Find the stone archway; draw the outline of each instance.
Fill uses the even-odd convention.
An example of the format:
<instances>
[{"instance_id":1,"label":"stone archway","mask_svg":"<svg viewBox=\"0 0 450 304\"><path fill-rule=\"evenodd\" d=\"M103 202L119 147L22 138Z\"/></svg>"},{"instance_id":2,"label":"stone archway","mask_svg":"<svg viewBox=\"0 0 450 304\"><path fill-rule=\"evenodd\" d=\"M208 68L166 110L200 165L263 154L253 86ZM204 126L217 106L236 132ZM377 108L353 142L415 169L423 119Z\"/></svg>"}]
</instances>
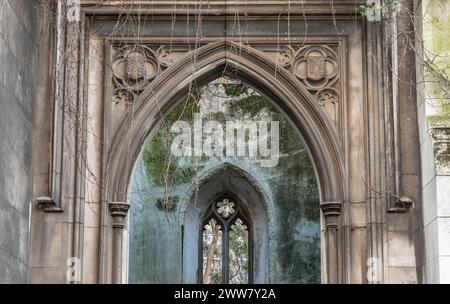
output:
<instances>
[{"instance_id":1,"label":"stone archway","mask_svg":"<svg viewBox=\"0 0 450 304\"><path fill-rule=\"evenodd\" d=\"M208 207L210 201L219 194L226 193L234 197L244 203L252 220L253 230L255 231L253 241L257 246L253 251L253 269L254 267L253 283L261 284L269 282L269 273L267 265L270 261L269 257L268 242L270 230L268 226L273 226L274 216L273 206L263 189L251 175L241 168L235 165L228 163L223 163L208 171L199 178L200 182L198 186L199 190L192 189L184 205L184 220L185 234L183 247L187 248L192 247L196 247L198 243L198 233L197 228L201 225L202 215ZM185 250L183 258L183 279L185 283L197 283L197 272L199 260L197 256L198 252L196 250L190 251ZM188 231L185 229L192 229Z\"/></svg>"},{"instance_id":2,"label":"stone archway","mask_svg":"<svg viewBox=\"0 0 450 304\"><path fill-rule=\"evenodd\" d=\"M45 27L52 35L43 47L43 54L56 64L55 77L44 67L36 126L46 126L36 141L37 161L42 172L36 180L36 207L33 214L33 244L41 254L34 254L31 281L39 281L43 277L53 282L122 283L121 252L128 208L126 191L133 165L142 143L161 117L194 82L201 83L224 73L240 78L265 94L287 113L302 134L314 164L321 194L321 208L326 224L323 241L324 283L403 282L420 278L422 241L405 232L421 223L412 220L397 201L397 197L409 197L420 206L420 172L418 163L416 139L415 104L409 101L416 90L406 81L392 81L388 61L380 61L396 47L385 43L382 24L361 18L354 1L337 1L331 6L327 1L312 1L304 4L275 1L249 6L240 2L232 6L225 1L212 1L197 15L197 8L162 0L156 6L145 2L132 4L125 10L118 2L96 3L81 0L80 20L66 20L64 2L57 10L57 25ZM130 69L131 82L122 82L118 88L113 69L116 61L135 63L142 59L156 68L146 74L138 69ZM67 261L80 261L80 275L66 279ZM117 27L125 12L132 17L140 32L131 31L129 26ZM237 17L246 24L246 30L237 32L233 24ZM116 51L141 50L124 56ZM308 58L313 66L305 74ZM415 208L414 215L420 217L421 208ZM403 264L405 255L415 258Z\"/></svg>"},{"instance_id":3,"label":"stone archway","mask_svg":"<svg viewBox=\"0 0 450 304\"><path fill-rule=\"evenodd\" d=\"M117 283L121 282L122 256L121 252L123 220L128 208L123 202L127 201L127 189L134 163L145 140L158 122L160 116L172 106L178 98L186 93L191 82L201 83L224 73L237 77L257 88L283 109L300 131L305 141L315 168L321 196L321 208L326 222L326 248L323 248L326 256L325 270L327 282L337 284L340 280L339 269L342 269L342 260L339 256L340 241L338 232L340 223L339 219L342 203L345 199L344 164L335 132L329 121L308 92L300 86L294 77L287 71L279 69L273 60L259 51L248 46L238 45L228 40L208 44L183 56L157 77L135 101L132 124L126 117L118 124L106 164L105 177L105 200L111 202L110 207L113 217L113 241L112 264L113 282Z\"/></svg>"}]
</instances>

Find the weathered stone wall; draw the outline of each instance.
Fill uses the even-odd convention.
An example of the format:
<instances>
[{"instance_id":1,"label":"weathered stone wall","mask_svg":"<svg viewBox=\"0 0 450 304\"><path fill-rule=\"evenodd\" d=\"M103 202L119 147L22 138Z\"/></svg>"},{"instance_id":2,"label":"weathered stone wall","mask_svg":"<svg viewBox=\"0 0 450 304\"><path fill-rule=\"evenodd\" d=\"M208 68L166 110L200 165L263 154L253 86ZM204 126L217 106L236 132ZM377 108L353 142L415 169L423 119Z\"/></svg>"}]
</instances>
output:
<instances>
[{"instance_id":1,"label":"weathered stone wall","mask_svg":"<svg viewBox=\"0 0 450 304\"><path fill-rule=\"evenodd\" d=\"M442 84L427 64L422 65L419 57L417 70L419 71L418 88L419 123L421 146L422 176L423 215L425 243L424 282L429 283L450 283L450 166L448 162L448 157L450 149L450 101L443 88ZM432 60L434 67L449 74L450 39L450 0L425 0L422 5L421 20L423 20L423 38L418 39L424 41L423 61Z\"/></svg>"},{"instance_id":2,"label":"weathered stone wall","mask_svg":"<svg viewBox=\"0 0 450 304\"><path fill-rule=\"evenodd\" d=\"M36 64L37 28L37 16L36 9L37 1L25 0L0 0L0 7L0 233L0 283L27 283L28 249L29 206L32 199L32 145L34 85Z\"/></svg>"}]
</instances>

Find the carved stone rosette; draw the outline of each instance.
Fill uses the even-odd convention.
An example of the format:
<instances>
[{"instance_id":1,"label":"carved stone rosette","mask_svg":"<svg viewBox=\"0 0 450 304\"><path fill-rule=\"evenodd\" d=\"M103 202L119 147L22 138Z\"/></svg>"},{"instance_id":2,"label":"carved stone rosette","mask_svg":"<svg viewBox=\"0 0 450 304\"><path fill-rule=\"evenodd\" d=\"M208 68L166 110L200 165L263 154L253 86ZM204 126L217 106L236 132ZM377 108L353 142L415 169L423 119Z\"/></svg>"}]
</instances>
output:
<instances>
[{"instance_id":1,"label":"carved stone rosette","mask_svg":"<svg viewBox=\"0 0 450 304\"><path fill-rule=\"evenodd\" d=\"M229 199L225 199L222 201L217 203L217 213L221 215L224 218L228 218L233 214L235 213L235 203L231 202Z\"/></svg>"}]
</instances>

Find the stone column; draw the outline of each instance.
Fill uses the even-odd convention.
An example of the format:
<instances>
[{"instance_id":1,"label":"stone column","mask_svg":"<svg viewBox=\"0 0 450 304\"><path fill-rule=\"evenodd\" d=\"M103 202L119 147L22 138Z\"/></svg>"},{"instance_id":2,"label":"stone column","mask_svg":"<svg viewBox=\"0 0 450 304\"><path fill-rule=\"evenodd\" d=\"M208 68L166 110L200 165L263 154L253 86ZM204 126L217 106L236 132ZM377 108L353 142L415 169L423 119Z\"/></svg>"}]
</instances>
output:
<instances>
[{"instance_id":1,"label":"stone column","mask_svg":"<svg viewBox=\"0 0 450 304\"><path fill-rule=\"evenodd\" d=\"M125 226L125 219L129 210L130 206L128 203L120 202L110 202L109 207L110 213L112 217L113 238L112 251L112 259L113 263L112 268L112 284L118 284L122 283L122 248L123 230Z\"/></svg>"},{"instance_id":2,"label":"stone column","mask_svg":"<svg viewBox=\"0 0 450 304\"><path fill-rule=\"evenodd\" d=\"M414 23L414 3L410 0L400 0L397 24L397 47L398 69L397 89L398 109L398 146L399 162L398 166L399 190L398 196L402 197L401 201L410 201L414 202L410 218L408 227L398 232L396 236L391 233L389 237L391 240L395 238L399 244L413 244L410 249L403 248L403 255L408 254L416 259L408 265L411 276L416 276L418 284L422 281L423 251L425 245L423 237L423 226L421 193L420 142L419 138L416 87L416 57L415 50L420 45L415 44L416 40ZM400 263L394 266L392 262L396 258L390 254L389 272L394 273L399 271L406 272L405 263ZM399 222L402 216L409 216L409 213L404 215L398 215L392 218L391 227ZM402 283L404 279L399 277L397 281L391 274L389 283ZM407 229L410 236L405 237Z\"/></svg>"},{"instance_id":3,"label":"stone column","mask_svg":"<svg viewBox=\"0 0 450 304\"><path fill-rule=\"evenodd\" d=\"M320 207L325 218L326 231L325 235L326 239L326 246L327 268L327 284L333 284L340 283L339 276L339 256L338 247L339 237L338 233L339 223L339 217L341 212L342 206L342 202L338 201L334 201L330 202L326 202L322 203Z\"/></svg>"}]
</instances>

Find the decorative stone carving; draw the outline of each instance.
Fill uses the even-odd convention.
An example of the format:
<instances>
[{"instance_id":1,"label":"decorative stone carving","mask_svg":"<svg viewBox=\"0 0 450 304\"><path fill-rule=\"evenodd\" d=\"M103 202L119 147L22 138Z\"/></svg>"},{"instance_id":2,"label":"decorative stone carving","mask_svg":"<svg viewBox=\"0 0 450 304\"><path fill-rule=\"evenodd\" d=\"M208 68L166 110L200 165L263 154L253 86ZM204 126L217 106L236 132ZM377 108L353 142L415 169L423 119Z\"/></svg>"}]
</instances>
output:
<instances>
[{"instance_id":1,"label":"decorative stone carving","mask_svg":"<svg viewBox=\"0 0 450 304\"><path fill-rule=\"evenodd\" d=\"M318 81L324 79L326 75L325 58L326 57L321 54L320 53L316 55L308 55L306 58L306 64L307 62L306 69L306 73L307 79L312 79L310 80Z\"/></svg>"},{"instance_id":2,"label":"decorative stone carving","mask_svg":"<svg viewBox=\"0 0 450 304\"><path fill-rule=\"evenodd\" d=\"M290 46L285 46L276 52L276 61L278 66L289 69L299 80L306 89L317 98L318 102L321 106L326 106L326 110L332 120L336 123L337 104L341 98L340 78L340 74L339 59L338 55L331 46L319 44L311 44L295 49Z\"/></svg>"},{"instance_id":3,"label":"decorative stone carving","mask_svg":"<svg viewBox=\"0 0 450 304\"><path fill-rule=\"evenodd\" d=\"M166 68L173 64L176 61L177 57L173 51L173 49L169 47L165 46L161 46L157 51L157 57L162 68Z\"/></svg>"},{"instance_id":4,"label":"decorative stone carving","mask_svg":"<svg viewBox=\"0 0 450 304\"><path fill-rule=\"evenodd\" d=\"M114 89L113 94L112 101L116 104L123 104L126 106L130 105L133 101L135 98L135 93L132 92L127 89L120 87Z\"/></svg>"},{"instance_id":5,"label":"decorative stone carving","mask_svg":"<svg viewBox=\"0 0 450 304\"><path fill-rule=\"evenodd\" d=\"M224 199L222 202L218 202L217 205L217 213L220 214L223 218L227 218L231 215L235 213L235 210L234 208L236 204L228 200L230 199Z\"/></svg>"},{"instance_id":6,"label":"decorative stone carving","mask_svg":"<svg viewBox=\"0 0 450 304\"><path fill-rule=\"evenodd\" d=\"M156 55L151 48L141 45L128 45L118 49L115 54L112 65L114 90L113 99L114 102L123 102L128 103L133 101L136 94L142 92L147 85L158 75L160 69Z\"/></svg>"},{"instance_id":7,"label":"decorative stone carving","mask_svg":"<svg viewBox=\"0 0 450 304\"><path fill-rule=\"evenodd\" d=\"M388 209L387 212L390 213L404 213L413 208L414 207L414 203L411 198L407 197L399 197L396 201L393 207Z\"/></svg>"},{"instance_id":8,"label":"decorative stone carving","mask_svg":"<svg viewBox=\"0 0 450 304\"><path fill-rule=\"evenodd\" d=\"M295 55L294 61L291 67L292 71L303 84L311 91L316 91L328 87L332 87L338 80L339 69L338 62L338 57L334 51L330 47L322 45L312 45L300 48Z\"/></svg>"},{"instance_id":9,"label":"decorative stone carving","mask_svg":"<svg viewBox=\"0 0 450 304\"><path fill-rule=\"evenodd\" d=\"M45 211L46 212L54 212L58 213L59 212L63 212L63 209L59 206L56 203L51 197L40 197L36 199L38 207Z\"/></svg>"},{"instance_id":10,"label":"decorative stone carving","mask_svg":"<svg viewBox=\"0 0 450 304\"><path fill-rule=\"evenodd\" d=\"M431 132L433 143L433 148L435 156L436 170L437 174L442 175L450 175L450 127L446 126L441 126L437 127L432 127Z\"/></svg>"},{"instance_id":11,"label":"decorative stone carving","mask_svg":"<svg viewBox=\"0 0 450 304\"><path fill-rule=\"evenodd\" d=\"M120 202L111 202L110 204L109 202L109 207L110 213L113 219L112 226L114 228L118 228L123 229L125 225L125 219L129 210L130 206L128 203Z\"/></svg>"},{"instance_id":12,"label":"decorative stone carving","mask_svg":"<svg viewBox=\"0 0 450 304\"><path fill-rule=\"evenodd\" d=\"M334 201L330 202L325 202L321 203L320 207L325 218L326 222L326 226L330 228L336 228L339 226L338 222L338 218L340 215L342 207L342 202L338 201Z\"/></svg>"},{"instance_id":13,"label":"decorative stone carving","mask_svg":"<svg viewBox=\"0 0 450 304\"><path fill-rule=\"evenodd\" d=\"M287 47L282 48L278 54L277 57L277 64L282 67L286 68L288 67L292 64L295 52L293 48L289 46L285 46Z\"/></svg>"},{"instance_id":14,"label":"decorative stone carving","mask_svg":"<svg viewBox=\"0 0 450 304\"><path fill-rule=\"evenodd\" d=\"M317 97L319 101L319 104L323 106L329 103L334 104L338 102L339 102L339 94L336 89L331 88L328 88L321 90L317 93Z\"/></svg>"},{"instance_id":15,"label":"decorative stone carving","mask_svg":"<svg viewBox=\"0 0 450 304\"><path fill-rule=\"evenodd\" d=\"M285 68L291 72L299 81L301 86L305 88L315 97L318 104L323 107L324 111L342 134L343 133L341 116L344 105L340 106L340 102L345 96L345 87L342 85L345 80L345 62L341 55L345 53L346 46L345 39L334 40L331 38L323 38L313 41L278 47L268 46L263 46L263 51L276 61L277 67Z\"/></svg>"},{"instance_id":16,"label":"decorative stone carving","mask_svg":"<svg viewBox=\"0 0 450 304\"><path fill-rule=\"evenodd\" d=\"M112 101L116 104L130 105L152 80L156 78L159 73L172 65L184 54L190 50L183 44L179 43L175 46L157 45L127 45L116 48L112 64L114 89ZM289 69L318 100L320 105L324 106L329 103L334 105L339 101L340 95L338 86L339 74L338 56L331 46L315 44L311 44L298 48L287 45L277 48L275 60L278 66Z\"/></svg>"}]
</instances>

